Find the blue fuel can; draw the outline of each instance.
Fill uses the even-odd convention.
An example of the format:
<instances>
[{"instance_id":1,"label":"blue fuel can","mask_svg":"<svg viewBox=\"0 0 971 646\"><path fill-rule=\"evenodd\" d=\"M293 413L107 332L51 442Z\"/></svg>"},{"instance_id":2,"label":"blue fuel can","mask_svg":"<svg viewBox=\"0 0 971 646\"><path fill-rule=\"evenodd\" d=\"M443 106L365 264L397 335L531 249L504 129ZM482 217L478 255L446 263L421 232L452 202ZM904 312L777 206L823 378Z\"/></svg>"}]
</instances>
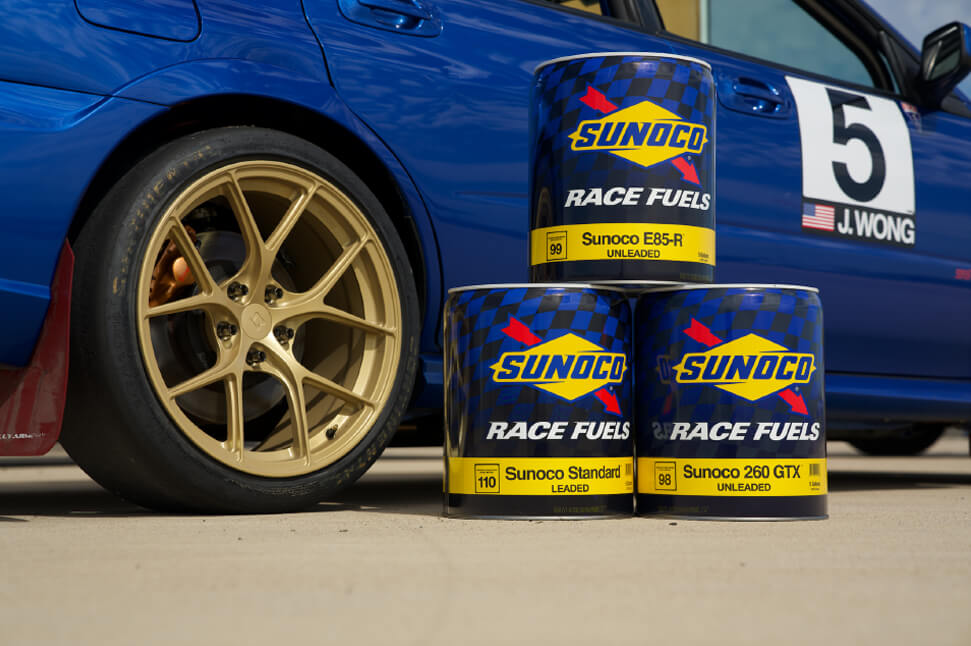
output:
<instances>
[{"instance_id":1,"label":"blue fuel can","mask_svg":"<svg viewBox=\"0 0 971 646\"><path fill-rule=\"evenodd\" d=\"M532 281L571 281L618 284L651 281L686 283L712 282L715 263L715 152L715 90L709 64L697 59L665 53L618 53L583 54L546 61L535 70L530 117L530 260Z\"/></svg>"},{"instance_id":2,"label":"blue fuel can","mask_svg":"<svg viewBox=\"0 0 971 646\"><path fill-rule=\"evenodd\" d=\"M827 496L822 308L815 288L781 285L698 285L653 289L639 297L636 309L636 375L637 513L723 519L793 519L826 518Z\"/></svg>"},{"instance_id":3,"label":"blue fuel can","mask_svg":"<svg viewBox=\"0 0 971 646\"><path fill-rule=\"evenodd\" d=\"M631 309L624 291L583 285L476 285L450 290L444 317L445 453L444 512L448 517L571 518L628 516L633 513L634 457L631 391Z\"/></svg>"}]
</instances>

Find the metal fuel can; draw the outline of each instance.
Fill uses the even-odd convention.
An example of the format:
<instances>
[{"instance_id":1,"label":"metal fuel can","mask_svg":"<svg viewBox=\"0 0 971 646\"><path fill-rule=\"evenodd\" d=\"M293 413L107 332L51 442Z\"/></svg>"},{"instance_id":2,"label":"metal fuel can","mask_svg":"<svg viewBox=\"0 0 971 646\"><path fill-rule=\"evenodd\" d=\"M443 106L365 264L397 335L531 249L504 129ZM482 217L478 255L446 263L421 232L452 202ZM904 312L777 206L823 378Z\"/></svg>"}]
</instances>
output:
<instances>
[{"instance_id":1,"label":"metal fuel can","mask_svg":"<svg viewBox=\"0 0 971 646\"><path fill-rule=\"evenodd\" d=\"M771 520L826 518L827 494L822 308L815 288L781 285L695 285L652 289L639 297L635 318L636 372L637 512L641 515L658 514L699 518Z\"/></svg>"},{"instance_id":2,"label":"metal fuel can","mask_svg":"<svg viewBox=\"0 0 971 646\"><path fill-rule=\"evenodd\" d=\"M450 290L444 314L444 377L445 393L444 514L456 517L538 518L579 518L629 516L633 513L634 471L631 396L631 309L623 290L570 284L474 285Z\"/></svg>"},{"instance_id":3,"label":"metal fuel can","mask_svg":"<svg viewBox=\"0 0 971 646\"><path fill-rule=\"evenodd\" d=\"M707 62L674 54L617 52L572 56L543 62L535 71L530 114L530 261L532 282L567 281L620 284L643 281L711 283L715 264L715 88Z\"/></svg>"}]
</instances>

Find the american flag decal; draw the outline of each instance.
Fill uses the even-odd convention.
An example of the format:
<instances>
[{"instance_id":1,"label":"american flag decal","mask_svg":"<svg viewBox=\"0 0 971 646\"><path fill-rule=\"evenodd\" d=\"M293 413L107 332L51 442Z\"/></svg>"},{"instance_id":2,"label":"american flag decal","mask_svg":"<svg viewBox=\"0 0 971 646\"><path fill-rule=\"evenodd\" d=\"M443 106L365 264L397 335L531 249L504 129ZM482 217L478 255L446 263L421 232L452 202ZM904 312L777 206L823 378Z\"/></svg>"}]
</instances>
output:
<instances>
[{"instance_id":1,"label":"american flag decal","mask_svg":"<svg viewBox=\"0 0 971 646\"><path fill-rule=\"evenodd\" d=\"M831 231L834 231L834 207L808 203L804 203L802 217L802 227Z\"/></svg>"}]
</instances>

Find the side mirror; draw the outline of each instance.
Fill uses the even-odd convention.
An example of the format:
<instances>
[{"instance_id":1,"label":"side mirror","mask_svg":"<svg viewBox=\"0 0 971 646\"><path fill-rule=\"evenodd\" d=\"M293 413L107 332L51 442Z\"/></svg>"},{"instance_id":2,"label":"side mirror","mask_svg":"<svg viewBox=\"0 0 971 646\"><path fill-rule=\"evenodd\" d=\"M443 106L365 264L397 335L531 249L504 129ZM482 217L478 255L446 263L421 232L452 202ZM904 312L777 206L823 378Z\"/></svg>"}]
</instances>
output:
<instances>
[{"instance_id":1,"label":"side mirror","mask_svg":"<svg viewBox=\"0 0 971 646\"><path fill-rule=\"evenodd\" d=\"M923 40L918 88L924 103L933 108L940 106L941 102L971 71L971 27L959 22L955 22L944 26L927 35Z\"/></svg>"}]
</instances>

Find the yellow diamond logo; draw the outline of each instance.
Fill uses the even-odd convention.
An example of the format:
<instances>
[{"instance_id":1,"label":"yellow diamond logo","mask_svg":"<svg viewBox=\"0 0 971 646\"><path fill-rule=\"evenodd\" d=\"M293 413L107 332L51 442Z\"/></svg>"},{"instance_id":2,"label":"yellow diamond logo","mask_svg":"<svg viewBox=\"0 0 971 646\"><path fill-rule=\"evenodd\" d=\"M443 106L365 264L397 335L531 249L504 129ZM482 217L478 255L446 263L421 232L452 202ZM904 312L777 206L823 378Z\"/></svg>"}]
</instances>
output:
<instances>
[{"instance_id":1,"label":"yellow diamond logo","mask_svg":"<svg viewBox=\"0 0 971 646\"><path fill-rule=\"evenodd\" d=\"M582 121L570 136L572 151L603 150L644 167L667 161L686 153L696 154L701 152L708 141L706 126L684 120L678 115L650 101L646 100L629 107L609 113L600 119Z\"/></svg>"},{"instance_id":2,"label":"yellow diamond logo","mask_svg":"<svg viewBox=\"0 0 971 646\"><path fill-rule=\"evenodd\" d=\"M709 384L748 400L754 401L779 391L793 384L808 383L816 368L813 354L792 352L787 348L755 334L748 335L719 345L705 352L684 354L680 363L673 368L678 383L689 384Z\"/></svg>"},{"instance_id":3,"label":"yellow diamond logo","mask_svg":"<svg viewBox=\"0 0 971 646\"><path fill-rule=\"evenodd\" d=\"M497 362L491 365L494 381L500 383L525 383L571 401L596 391L609 384L621 383L627 367L625 354L610 352L599 346L572 333L568 333L553 340L538 344L524 351L503 353Z\"/></svg>"}]
</instances>

